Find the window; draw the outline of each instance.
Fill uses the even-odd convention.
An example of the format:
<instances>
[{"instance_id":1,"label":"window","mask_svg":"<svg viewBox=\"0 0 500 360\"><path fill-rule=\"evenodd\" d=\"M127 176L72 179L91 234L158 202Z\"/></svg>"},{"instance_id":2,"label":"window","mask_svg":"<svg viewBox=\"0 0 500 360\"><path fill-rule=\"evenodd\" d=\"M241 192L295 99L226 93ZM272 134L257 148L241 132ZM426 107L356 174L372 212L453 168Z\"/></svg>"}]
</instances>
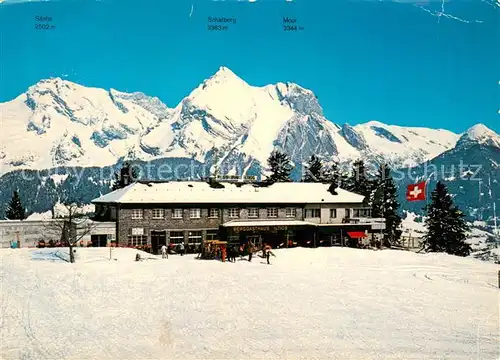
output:
<instances>
[{"instance_id":1,"label":"window","mask_svg":"<svg viewBox=\"0 0 500 360\"><path fill-rule=\"evenodd\" d=\"M229 211L229 217L232 218L238 218L239 216L239 208L232 208L228 209Z\"/></svg>"},{"instance_id":2,"label":"window","mask_svg":"<svg viewBox=\"0 0 500 360\"><path fill-rule=\"evenodd\" d=\"M337 216L337 209L330 209L330 218L336 218Z\"/></svg>"},{"instance_id":3,"label":"window","mask_svg":"<svg viewBox=\"0 0 500 360\"><path fill-rule=\"evenodd\" d=\"M163 219L164 217L164 209L152 209L152 218L155 219Z\"/></svg>"},{"instance_id":4,"label":"window","mask_svg":"<svg viewBox=\"0 0 500 360\"><path fill-rule=\"evenodd\" d=\"M172 216L173 219L182 219L183 217L183 209L173 209Z\"/></svg>"},{"instance_id":5,"label":"window","mask_svg":"<svg viewBox=\"0 0 500 360\"><path fill-rule=\"evenodd\" d=\"M171 231L170 234L170 243L175 244L185 243L184 242L184 232L182 231Z\"/></svg>"},{"instance_id":6,"label":"window","mask_svg":"<svg viewBox=\"0 0 500 360\"><path fill-rule=\"evenodd\" d=\"M136 247L138 246L142 246L147 244L147 236L144 235L144 228L131 228L130 230L130 234L128 238L128 246Z\"/></svg>"},{"instance_id":7,"label":"window","mask_svg":"<svg viewBox=\"0 0 500 360\"><path fill-rule=\"evenodd\" d=\"M308 218L320 218L320 209L306 209L305 213L305 217Z\"/></svg>"},{"instance_id":8,"label":"window","mask_svg":"<svg viewBox=\"0 0 500 360\"><path fill-rule=\"evenodd\" d=\"M144 235L144 228L131 228L131 235L135 236L140 235Z\"/></svg>"},{"instance_id":9,"label":"window","mask_svg":"<svg viewBox=\"0 0 500 360\"><path fill-rule=\"evenodd\" d=\"M232 235L234 236L228 236L227 238L228 244L233 244L231 245L239 244L240 242L240 237L238 236Z\"/></svg>"},{"instance_id":10,"label":"window","mask_svg":"<svg viewBox=\"0 0 500 360\"><path fill-rule=\"evenodd\" d=\"M138 246L142 246L147 245L147 236L143 235L130 235L128 238L128 245L134 247Z\"/></svg>"},{"instance_id":11,"label":"window","mask_svg":"<svg viewBox=\"0 0 500 360\"><path fill-rule=\"evenodd\" d=\"M210 208L208 212L209 219L210 218L218 218L219 216L219 209L217 208Z\"/></svg>"},{"instance_id":12,"label":"window","mask_svg":"<svg viewBox=\"0 0 500 360\"><path fill-rule=\"evenodd\" d=\"M286 217L296 217L296 208L286 208Z\"/></svg>"},{"instance_id":13,"label":"window","mask_svg":"<svg viewBox=\"0 0 500 360\"><path fill-rule=\"evenodd\" d=\"M201 218L201 209L197 208L194 208L190 209L190 218L193 219L197 219Z\"/></svg>"},{"instance_id":14,"label":"window","mask_svg":"<svg viewBox=\"0 0 500 360\"><path fill-rule=\"evenodd\" d=\"M207 230L206 236L206 240L209 241L214 240L218 240L219 237L218 232L217 230Z\"/></svg>"},{"instance_id":15,"label":"window","mask_svg":"<svg viewBox=\"0 0 500 360\"><path fill-rule=\"evenodd\" d=\"M274 218L278 217L278 208L267 208L267 217Z\"/></svg>"},{"instance_id":16,"label":"window","mask_svg":"<svg viewBox=\"0 0 500 360\"><path fill-rule=\"evenodd\" d=\"M346 218L350 218L350 209L345 209L345 216Z\"/></svg>"},{"instance_id":17,"label":"window","mask_svg":"<svg viewBox=\"0 0 500 360\"><path fill-rule=\"evenodd\" d=\"M133 209L132 212L132 219L143 219L143 209Z\"/></svg>"},{"instance_id":18,"label":"window","mask_svg":"<svg viewBox=\"0 0 500 360\"><path fill-rule=\"evenodd\" d=\"M111 207L110 210L110 216L111 220L116 220L117 214L116 207Z\"/></svg>"},{"instance_id":19,"label":"window","mask_svg":"<svg viewBox=\"0 0 500 360\"><path fill-rule=\"evenodd\" d=\"M248 217L251 218L258 218L259 216L259 209L257 208L249 208L248 211Z\"/></svg>"},{"instance_id":20,"label":"window","mask_svg":"<svg viewBox=\"0 0 500 360\"><path fill-rule=\"evenodd\" d=\"M369 217L371 216L371 212L370 209L353 209L353 217Z\"/></svg>"},{"instance_id":21,"label":"window","mask_svg":"<svg viewBox=\"0 0 500 360\"><path fill-rule=\"evenodd\" d=\"M200 231L190 231L188 234L188 244L193 245L197 245L201 244L202 240L202 232Z\"/></svg>"}]
</instances>

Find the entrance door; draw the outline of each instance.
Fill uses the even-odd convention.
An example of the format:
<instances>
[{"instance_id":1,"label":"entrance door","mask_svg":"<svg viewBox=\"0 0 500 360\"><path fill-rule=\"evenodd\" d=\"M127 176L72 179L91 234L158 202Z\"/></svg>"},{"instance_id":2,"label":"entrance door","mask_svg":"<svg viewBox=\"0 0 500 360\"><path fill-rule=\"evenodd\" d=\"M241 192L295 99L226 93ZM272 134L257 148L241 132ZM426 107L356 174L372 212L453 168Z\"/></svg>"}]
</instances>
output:
<instances>
[{"instance_id":1,"label":"entrance door","mask_svg":"<svg viewBox=\"0 0 500 360\"><path fill-rule=\"evenodd\" d=\"M107 235L91 235L91 242L93 247L106 247L107 245Z\"/></svg>"},{"instance_id":2,"label":"entrance door","mask_svg":"<svg viewBox=\"0 0 500 360\"><path fill-rule=\"evenodd\" d=\"M261 246L261 236L259 235L249 235L251 236L247 236L247 240L252 242L257 248L260 248Z\"/></svg>"},{"instance_id":3,"label":"entrance door","mask_svg":"<svg viewBox=\"0 0 500 360\"><path fill-rule=\"evenodd\" d=\"M284 232L279 231L281 232L268 232L263 234L263 242L264 242L269 245L273 248L278 248L282 241L281 239L284 237Z\"/></svg>"},{"instance_id":4,"label":"entrance door","mask_svg":"<svg viewBox=\"0 0 500 360\"><path fill-rule=\"evenodd\" d=\"M166 245L166 231L152 231L151 234L151 246L152 254L159 254L159 251L163 245Z\"/></svg>"}]
</instances>

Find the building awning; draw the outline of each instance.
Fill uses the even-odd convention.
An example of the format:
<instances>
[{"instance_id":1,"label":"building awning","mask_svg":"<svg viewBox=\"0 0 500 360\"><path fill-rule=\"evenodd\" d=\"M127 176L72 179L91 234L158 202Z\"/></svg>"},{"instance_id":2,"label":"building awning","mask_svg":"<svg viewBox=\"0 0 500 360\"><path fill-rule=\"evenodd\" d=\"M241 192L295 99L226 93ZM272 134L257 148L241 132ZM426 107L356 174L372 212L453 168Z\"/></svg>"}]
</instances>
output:
<instances>
[{"instance_id":1,"label":"building awning","mask_svg":"<svg viewBox=\"0 0 500 360\"><path fill-rule=\"evenodd\" d=\"M367 237L367 235L363 232L357 231L359 232L347 232L348 236L353 239L357 239Z\"/></svg>"}]
</instances>

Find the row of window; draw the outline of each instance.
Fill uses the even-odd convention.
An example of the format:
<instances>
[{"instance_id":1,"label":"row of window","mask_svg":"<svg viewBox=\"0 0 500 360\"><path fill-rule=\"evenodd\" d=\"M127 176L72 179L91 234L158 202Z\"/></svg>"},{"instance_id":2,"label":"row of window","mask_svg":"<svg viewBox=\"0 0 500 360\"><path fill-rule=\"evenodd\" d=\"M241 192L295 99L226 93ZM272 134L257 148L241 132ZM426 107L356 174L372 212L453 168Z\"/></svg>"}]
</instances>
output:
<instances>
[{"instance_id":1,"label":"row of window","mask_svg":"<svg viewBox=\"0 0 500 360\"><path fill-rule=\"evenodd\" d=\"M201 218L201 208L189 208L189 219L197 219ZM165 209L152 209L152 219L165 219ZM144 218L144 213L143 209L133 209L132 214L132 219L138 220ZM237 208L228 208L228 214L230 218L239 218L241 209ZM259 208L248 208L248 218L259 218ZM183 209L172 209L172 219L183 219ZM272 218L278 218L278 208L267 208L267 217ZM208 218L219 218L219 209L215 208L210 208L208 211ZM296 208L286 208L285 213L285 217L296 217Z\"/></svg>"},{"instance_id":2,"label":"row of window","mask_svg":"<svg viewBox=\"0 0 500 360\"><path fill-rule=\"evenodd\" d=\"M130 234L128 238L128 246L143 246L147 244L148 235L145 235L144 228L132 228ZM202 240L202 231L187 231L188 239L188 245L197 245L201 244ZM184 231L169 231L169 243L176 244L184 243ZM207 230L206 235L206 240L215 240L219 239L218 230Z\"/></svg>"},{"instance_id":3,"label":"row of window","mask_svg":"<svg viewBox=\"0 0 500 360\"><path fill-rule=\"evenodd\" d=\"M369 209L353 209L353 217L370 217L371 215L371 210ZM306 209L305 216L307 218L319 218L320 216L320 209ZM330 218L337 218L337 209L330 209ZM345 209L345 217L350 219L351 215L351 209Z\"/></svg>"},{"instance_id":4,"label":"row of window","mask_svg":"<svg viewBox=\"0 0 500 360\"><path fill-rule=\"evenodd\" d=\"M305 212L305 218L320 218L320 213L321 213L320 209L316 208L317 209L306 209ZM337 218L337 209L330 209L330 218ZM351 209L346 209L346 216L349 217L349 210Z\"/></svg>"},{"instance_id":5,"label":"row of window","mask_svg":"<svg viewBox=\"0 0 500 360\"><path fill-rule=\"evenodd\" d=\"M305 218L320 218L320 211L319 207L314 209L305 209ZM370 209L353 209L353 217L370 217ZM165 219L165 209L152 209L152 219ZM201 218L201 208L191 208L189 211L189 219L197 219ZM228 208L228 214L230 218L239 218L241 209L237 208ZM144 216L143 209L134 209L132 213L132 219L143 219ZM248 218L259 218L259 208L248 208ZM267 218L278 218L278 208L267 208ZM172 219L183 219L183 209L172 209ZM291 218L297 217L296 208L285 208L285 216ZM208 218L219 218L219 209L215 208L210 208L208 211ZM337 218L337 209L330 209L330 218ZM345 217L350 218L350 209L345 209Z\"/></svg>"}]
</instances>

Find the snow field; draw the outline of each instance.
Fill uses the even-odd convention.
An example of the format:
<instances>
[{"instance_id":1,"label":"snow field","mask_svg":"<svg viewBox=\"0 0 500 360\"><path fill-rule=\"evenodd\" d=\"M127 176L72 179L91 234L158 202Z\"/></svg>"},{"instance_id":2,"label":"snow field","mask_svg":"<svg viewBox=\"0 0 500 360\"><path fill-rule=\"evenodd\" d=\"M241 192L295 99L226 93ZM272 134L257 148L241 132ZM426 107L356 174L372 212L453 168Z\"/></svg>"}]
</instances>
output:
<instances>
[{"instance_id":1,"label":"snow field","mask_svg":"<svg viewBox=\"0 0 500 360\"><path fill-rule=\"evenodd\" d=\"M3 359L354 359L495 359L499 357L499 311L497 279L498 265L440 254L423 255L400 251L379 251L333 248L276 250L270 267L258 256L251 262L238 260L235 264L197 260L192 256L170 256L167 261L159 257L139 262L133 261L137 252L130 249L113 249L113 260L109 261L109 248L79 249L79 261L75 264L31 259L34 252L51 252L55 249L5 249L0 251L1 262L0 275L2 280L0 353Z\"/></svg>"}]
</instances>

